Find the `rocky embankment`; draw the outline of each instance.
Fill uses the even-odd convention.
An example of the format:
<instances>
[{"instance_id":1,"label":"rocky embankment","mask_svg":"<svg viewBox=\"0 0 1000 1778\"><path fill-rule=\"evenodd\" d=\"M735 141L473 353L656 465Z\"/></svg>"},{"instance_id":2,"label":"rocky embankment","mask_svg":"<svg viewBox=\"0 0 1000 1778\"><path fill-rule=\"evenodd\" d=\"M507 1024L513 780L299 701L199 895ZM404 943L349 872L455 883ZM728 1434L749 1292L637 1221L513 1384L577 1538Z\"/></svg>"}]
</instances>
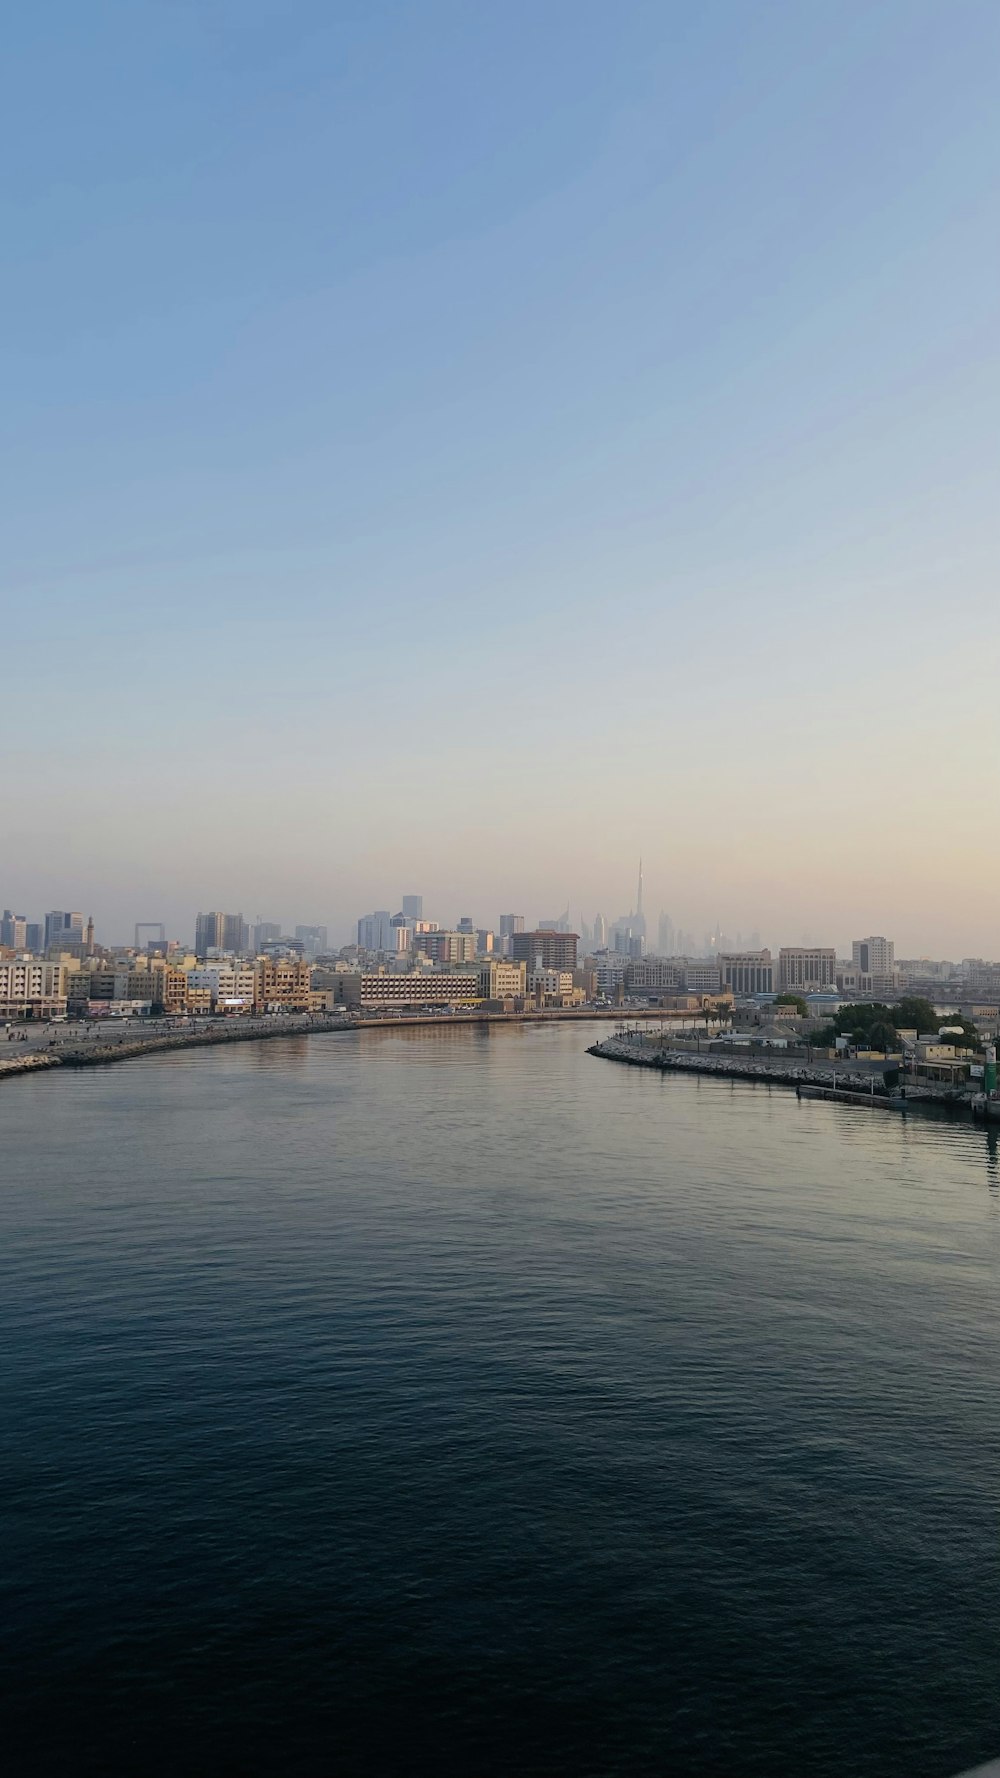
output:
<instances>
[{"instance_id":1,"label":"rocky embankment","mask_svg":"<svg viewBox=\"0 0 1000 1778\"><path fill-rule=\"evenodd\" d=\"M679 1071L814 1090L817 1094L853 1102L873 1103L882 1108L901 1109L907 1102L898 1095L889 1095L880 1076L839 1066L834 1070L832 1063L815 1064L771 1058L742 1057L673 1050L613 1037L592 1045L587 1052L597 1057L662 1071Z\"/></svg>"},{"instance_id":2,"label":"rocky embankment","mask_svg":"<svg viewBox=\"0 0 1000 1778\"><path fill-rule=\"evenodd\" d=\"M75 1068L107 1065L158 1052L250 1041L290 1035L304 1035L319 1029L339 1029L335 1026L320 1026L303 1020L270 1018L252 1025L235 1022L218 1027L104 1038L100 1041L62 1042L48 1047L8 1056L0 1052L0 1081L55 1068Z\"/></svg>"}]
</instances>

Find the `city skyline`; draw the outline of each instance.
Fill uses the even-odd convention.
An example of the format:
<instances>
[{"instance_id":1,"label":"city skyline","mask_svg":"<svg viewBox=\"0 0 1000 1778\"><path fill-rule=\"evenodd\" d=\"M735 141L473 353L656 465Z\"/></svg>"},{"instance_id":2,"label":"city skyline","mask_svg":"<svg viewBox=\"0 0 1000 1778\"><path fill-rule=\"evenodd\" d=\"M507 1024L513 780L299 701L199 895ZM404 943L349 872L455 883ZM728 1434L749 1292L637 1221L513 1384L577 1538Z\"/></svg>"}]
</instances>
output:
<instances>
[{"instance_id":1,"label":"city skyline","mask_svg":"<svg viewBox=\"0 0 1000 1778\"><path fill-rule=\"evenodd\" d=\"M381 910L306 924L295 916L281 920L247 912L234 901L231 909L187 913L176 927L161 919L133 921L128 926L138 946L140 930L153 931L169 941L203 954L209 948L225 951L253 948L283 938L297 940L312 957L320 950L339 951L357 943L362 922L384 926L387 945L390 925L422 919L446 932L491 932L499 941L509 920L521 922L514 930L561 927L578 933L583 950L628 950L627 934L641 931L642 942L633 948L633 955L673 955L708 956L723 952L771 950L776 959L780 948L826 946L845 959L857 948L857 937L844 935L842 914L837 929L814 930L806 925L762 934L759 926L694 918L688 926L667 908L647 917L642 912L644 867L640 858L635 912L612 917L599 908L575 911L571 902L568 921L518 911L487 915L484 919L437 909L432 898L422 893L389 897ZM23 943L23 948L43 950L56 941L55 923L82 936L85 927L92 943L95 932L102 944L124 949L132 942L125 931L116 934L102 928L92 913L35 912L22 906L16 897L9 897L3 923L11 928L6 939L0 934L0 942L22 949L21 932L37 934L38 945ZM893 939L897 955L960 961L971 958L993 958L998 953L986 947L944 950L925 943L907 943L908 926L887 920L854 922L852 932L880 930L904 935ZM371 949L385 948L372 937Z\"/></svg>"}]
</instances>

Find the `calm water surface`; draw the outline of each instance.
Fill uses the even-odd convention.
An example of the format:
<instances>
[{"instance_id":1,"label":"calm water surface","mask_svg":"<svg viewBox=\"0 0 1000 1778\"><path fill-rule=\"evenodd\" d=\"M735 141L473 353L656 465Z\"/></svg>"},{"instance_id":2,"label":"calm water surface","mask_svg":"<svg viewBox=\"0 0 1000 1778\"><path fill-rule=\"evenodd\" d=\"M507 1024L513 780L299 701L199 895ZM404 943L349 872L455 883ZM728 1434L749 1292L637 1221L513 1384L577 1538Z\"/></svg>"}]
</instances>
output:
<instances>
[{"instance_id":1,"label":"calm water surface","mask_svg":"<svg viewBox=\"0 0 1000 1778\"><path fill-rule=\"evenodd\" d=\"M5 1771L29 1774L437 1774L447 1778L523 1778L540 1773L939 1777L1000 1751L1000 1176L995 1138L969 1127L845 1110L754 1087L649 1075L586 1057L581 1031L542 1027L277 1041L19 1081L0 1091L0 1293Z\"/></svg>"}]
</instances>

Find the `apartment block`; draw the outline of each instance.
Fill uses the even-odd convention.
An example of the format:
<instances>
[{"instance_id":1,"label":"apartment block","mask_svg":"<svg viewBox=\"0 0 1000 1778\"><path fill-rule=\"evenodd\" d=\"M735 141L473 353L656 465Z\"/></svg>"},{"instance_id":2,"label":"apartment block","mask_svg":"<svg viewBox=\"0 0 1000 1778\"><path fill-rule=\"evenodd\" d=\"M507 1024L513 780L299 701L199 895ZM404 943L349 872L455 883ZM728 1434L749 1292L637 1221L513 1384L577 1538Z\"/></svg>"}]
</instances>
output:
<instances>
[{"instance_id":1,"label":"apartment block","mask_svg":"<svg viewBox=\"0 0 1000 1778\"><path fill-rule=\"evenodd\" d=\"M547 968L574 970L577 965L578 934L548 928L527 932L513 932L510 936L510 954L515 961L523 961L530 966L540 966Z\"/></svg>"}]
</instances>

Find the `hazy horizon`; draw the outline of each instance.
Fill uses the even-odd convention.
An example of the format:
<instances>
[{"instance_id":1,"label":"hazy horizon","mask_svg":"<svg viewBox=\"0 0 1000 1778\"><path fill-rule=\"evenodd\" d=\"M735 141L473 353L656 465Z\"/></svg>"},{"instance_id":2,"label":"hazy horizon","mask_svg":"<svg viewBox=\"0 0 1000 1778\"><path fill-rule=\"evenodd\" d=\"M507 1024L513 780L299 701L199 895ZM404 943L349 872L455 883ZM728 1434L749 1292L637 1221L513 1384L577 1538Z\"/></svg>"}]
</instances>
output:
<instances>
[{"instance_id":1,"label":"hazy horizon","mask_svg":"<svg viewBox=\"0 0 1000 1778\"><path fill-rule=\"evenodd\" d=\"M8 32L4 528L5 764L0 785L0 903L37 919L47 908L77 907L119 942L143 919L190 938L199 908L325 925L342 941L360 914L421 891L431 917L623 913L643 854L652 949L661 907L683 928L758 931L772 945L886 933L901 955L1000 957L997 558L998 9L977 0L746 6L515 1L501 9L253 0L78 8L59 0L12 15Z\"/></svg>"}]
</instances>

